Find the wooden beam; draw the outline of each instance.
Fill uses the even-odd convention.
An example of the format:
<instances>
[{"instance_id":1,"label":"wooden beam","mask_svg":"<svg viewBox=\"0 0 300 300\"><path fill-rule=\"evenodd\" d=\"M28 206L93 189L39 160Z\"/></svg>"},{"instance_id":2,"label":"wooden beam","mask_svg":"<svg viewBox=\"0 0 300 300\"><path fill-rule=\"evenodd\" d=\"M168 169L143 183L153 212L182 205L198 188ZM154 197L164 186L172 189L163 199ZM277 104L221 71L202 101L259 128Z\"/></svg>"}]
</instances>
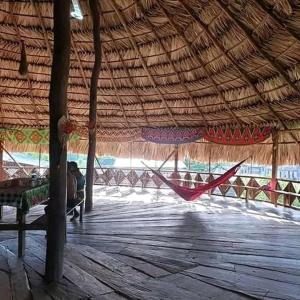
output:
<instances>
[{"instance_id":1,"label":"wooden beam","mask_svg":"<svg viewBox=\"0 0 300 300\"><path fill-rule=\"evenodd\" d=\"M275 111L267 100L263 96L256 86L251 80L247 73L237 64L234 61L235 58L231 55L229 51L226 51L222 44L215 38L209 28L199 17L192 8L188 5L182 0L178 0L179 2L197 23L200 27L207 35L213 43L218 49L226 58L230 62L232 67L237 70L237 72L241 75L244 80L255 93L262 103L266 105L270 111L284 129L288 130L288 126L285 123L281 118L280 114ZM296 135L290 134L293 139L297 141Z\"/></svg>"},{"instance_id":2,"label":"wooden beam","mask_svg":"<svg viewBox=\"0 0 300 300\"><path fill-rule=\"evenodd\" d=\"M187 47L206 75L207 78L211 83L215 91L218 95L221 101L222 101L231 117L233 117L236 122L241 125L242 125L243 121L239 119L236 115L231 109L228 102L227 101L220 90L216 82L212 77L210 73L206 67L205 64L194 48L191 44L187 39L184 33L180 27L174 22L173 18L170 17L170 15L164 7L158 2L157 3L158 7L159 6L171 25Z\"/></svg>"},{"instance_id":3,"label":"wooden beam","mask_svg":"<svg viewBox=\"0 0 300 300\"><path fill-rule=\"evenodd\" d=\"M147 66L145 59L142 55L137 44L133 35L129 28L128 28L126 20L123 13L119 8L115 0L111 0L111 4L117 15L124 28L128 35L130 41L137 54L144 69L153 87L156 91L165 107L168 114L172 120L175 126L178 127L179 125L177 121L175 119L169 106L167 102L164 98L162 93L158 87L153 76L150 72Z\"/></svg>"},{"instance_id":4,"label":"wooden beam","mask_svg":"<svg viewBox=\"0 0 300 300\"><path fill-rule=\"evenodd\" d=\"M3 145L4 141L2 140L0 140L0 181L3 181L4 180L4 176L3 161ZM2 209L2 206L1 207Z\"/></svg>"},{"instance_id":5,"label":"wooden beam","mask_svg":"<svg viewBox=\"0 0 300 300\"><path fill-rule=\"evenodd\" d=\"M90 89L85 73L83 67L82 62L77 49L76 41L75 41L72 32L71 34L71 44L73 51L74 49L75 56L77 60L79 67L80 73L85 87L87 94L88 95L89 95ZM84 112L87 113L87 110Z\"/></svg>"},{"instance_id":6,"label":"wooden beam","mask_svg":"<svg viewBox=\"0 0 300 300\"><path fill-rule=\"evenodd\" d=\"M90 99L89 120L90 124L89 129L89 143L87 160L86 181L86 192L85 211L90 212L93 207L93 195L94 173L94 165L96 150L96 140L97 118L97 103L98 81L100 73L102 56L100 34L100 8L97 0L89 0L90 11L91 13L93 25L93 33L94 47L95 59L93 68L92 72L90 90Z\"/></svg>"},{"instance_id":7,"label":"wooden beam","mask_svg":"<svg viewBox=\"0 0 300 300\"><path fill-rule=\"evenodd\" d=\"M14 5L11 1L9 4L9 14L13 23L14 28L17 36L21 45L22 41L24 44L24 49L26 55L26 46L25 42L22 37L17 23L16 18L14 14ZM40 121L38 115L38 111L39 113L38 107L34 99L33 93L33 89L30 77L27 71L25 75L27 81L29 92L29 96L32 103L33 108L35 112L35 116L37 124L40 125Z\"/></svg>"},{"instance_id":8,"label":"wooden beam","mask_svg":"<svg viewBox=\"0 0 300 300\"><path fill-rule=\"evenodd\" d=\"M140 104L143 115L148 126L150 125L147 115L145 111L143 102L141 97L136 87L135 86L133 79L129 72L127 67L126 66L121 54L118 48L116 46L115 50L117 53L122 64L123 70L125 71L126 75L129 80L137 100ZM108 31L107 34L112 41L114 41L114 38L110 31ZM104 21L104 16L102 12L101 15Z\"/></svg>"},{"instance_id":9,"label":"wooden beam","mask_svg":"<svg viewBox=\"0 0 300 300\"><path fill-rule=\"evenodd\" d=\"M123 106L122 101L119 95L118 94L118 89L114 79L113 74L111 70L106 56L104 52L103 51L103 56L105 64L107 68L110 78L112 84L114 88L115 94L116 97L120 106L121 111L122 111L125 122L128 128L130 126L126 115L125 110Z\"/></svg>"},{"instance_id":10,"label":"wooden beam","mask_svg":"<svg viewBox=\"0 0 300 300\"><path fill-rule=\"evenodd\" d=\"M134 0L134 1L143 15L148 25L151 29L157 41L160 45L164 52L167 58L168 62L172 68L174 73L175 73L178 80L184 91L188 97L191 102L193 103L201 117L202 117L205 126L207 125L207 121L203 113L197 104L187 86L182 78L180 70L179 72L171 58L170 54L166 49L164 45L158 35L155 27L145 13L144 8L141 3L140 0Z\"/></svg>"},{"instance_id":11,"label":"wooden beam","mask_svg":"<svg viewBox=\"0 0 300 300\"><path fill-rule=\"evenodd\" d=\"M43 17L41 13L39 5L33 0L30 0L30 1L34 8L36 13L38 16L43 33L43 35L49 57L51 60L52 54L51 47L46 28L44 22ZM79 70L84 84L86 90L86 94L89 95L89 86L87 80L78 51L76 45L76 43L72 34L71 35L71 44L73 51L74 49L75 56L79 66ZM85 113L87 113L87 110L85 110Z\"/></svg>"},{"instance_id":12,"label":"wooden beam","mask_svg":"<svg viewBox=\"0 0 300 300\"><path fill-rule=\"evenodd\" d=\"M35 11L38 16L43 33L43 35L47 51L48 54L50 59L51 59L52 53L50 43L46 29L42 15L40 9L39 4L37 4L37 2L33 0L30 0L30 1L33 6Z\"/></svg>"},{"instance_id":13,"label":"wooden beam","mask_svg":"<svg viewBox=\"0 0 300 300\"><path fill-rule=\"evenodd\" d=\"M50 176L48 222L46 261L46 280L52 282L57 282L61 280L63 273L64 250L66 221L66 168L67 148L66 143L61 137L58 127L59 120L67 115L67 91L70 61L70 0L54 0L54 45L49 98L50 120L50 139L49 143L50 163Z\"/></svg>"}]
</instances>

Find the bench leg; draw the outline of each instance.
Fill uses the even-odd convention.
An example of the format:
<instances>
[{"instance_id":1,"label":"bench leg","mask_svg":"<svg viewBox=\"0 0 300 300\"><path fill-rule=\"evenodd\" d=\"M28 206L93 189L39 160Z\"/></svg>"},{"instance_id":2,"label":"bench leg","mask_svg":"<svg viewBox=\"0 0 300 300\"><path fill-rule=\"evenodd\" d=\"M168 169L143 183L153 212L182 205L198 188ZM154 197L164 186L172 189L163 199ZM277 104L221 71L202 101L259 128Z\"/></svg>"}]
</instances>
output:
<instances>
[{"instance_id":1,"label":"bench leg","mask_svg":"<svg viewBox=\"0 0 300 300\"><path fill-rule=\"evenodd\" d=\"M26 216L22 210L21 209L17 209L17 216L19 228L18 231L18 257L23 257L25 253L25 233L24 226L26 218Z\"/></svg>"},{"instance_id":2,"label":"bench leg","mask_svg":"<svg viewBox=\"0 0 300 300\"><path fill-rule=\"evenodd\" d=\"M83 206L84 204L83 201L80 205L80 215L79 220L81 224L83 220Z\"/></svg>"}]
</instances>

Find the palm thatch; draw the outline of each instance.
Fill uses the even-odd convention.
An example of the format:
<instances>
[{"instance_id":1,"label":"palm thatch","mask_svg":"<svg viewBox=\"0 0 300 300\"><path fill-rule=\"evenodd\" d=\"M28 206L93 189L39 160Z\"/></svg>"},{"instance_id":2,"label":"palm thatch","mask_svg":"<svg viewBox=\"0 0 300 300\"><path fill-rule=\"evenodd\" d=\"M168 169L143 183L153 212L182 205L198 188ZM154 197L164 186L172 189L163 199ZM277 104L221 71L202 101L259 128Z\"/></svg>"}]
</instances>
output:
<instances>
[{"instance_id":1,"label":"palm thatch","mask_svg":"<svg viewBox=\"0 0 300 300\"><path fill-rule=\"evenodd\" d=\"M299 146L295 141L300 139L298 132L287 132L289 128L300 127L300 4L294 0L108 0L100 1L101 7L102 70L100 75L97 110L98 118L98 129L139 128L145 126L163 127L168 126L212 126L221 125L242 126L247 124L270 125L281 129L280 163L300 163ZM48 127L48 98L53 46L53 15L51 1L33 1L12 3L0 2L0 73L0 121L2 127ZM94 56L93 51L92 24L87 0L80 0L84 20L71 19L71 63L68 93L69 118L85 129L88 122L89 88ZM214 159L237 160L242 148L231 148L201 143L182 146L181 153L197 159L207 159L208 148L212 150ZM149 158L162 158L168 151L169 146L158 146L140 143L138 152ZM97 153L128 155L129 144L99 143ZM271 144L261 144L251 147L246 147L244 151L251 152L261 162L270 162ZM21 50L28 64L28 72L19 73ZM84 140L72 148L84 151L87 144Z\"/></svg>"}]
</instances>

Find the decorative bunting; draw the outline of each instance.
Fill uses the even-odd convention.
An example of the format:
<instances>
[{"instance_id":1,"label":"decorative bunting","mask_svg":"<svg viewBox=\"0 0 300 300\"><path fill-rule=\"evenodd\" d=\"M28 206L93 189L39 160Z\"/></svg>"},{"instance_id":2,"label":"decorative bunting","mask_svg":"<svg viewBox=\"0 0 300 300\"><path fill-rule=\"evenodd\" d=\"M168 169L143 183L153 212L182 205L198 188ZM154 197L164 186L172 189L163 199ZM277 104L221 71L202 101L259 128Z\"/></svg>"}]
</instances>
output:
<instances>
[{"instance_id":1,"label":"decorative bunting","mask_svg":"<svg viewBox=\"0 0 300 300\"><path fill-rule=\"evenodd\" d=\"M97 131L97 140L98 140L102 142L128 142L136 140L140 138L141 136L141 130L139 129L102 129Z\"/></svg>"},{"instance_id":2,"label":"decorative bunting","mask_svg":"<svg viewBox=\"0 0 300 300\"><path fill-rule=\"evenodd\" d=\"M235 128L233 129L228 127L226 128L221 128L219 127L217 128L212 127L205 130L204 137L207 140L214 143L228 145L249 145L258 143L262 142L267 139L270 135L272 130L271 127L261 127L263 128L255 127Z\"/></svg>"},{"instance_id":3,"label":"decorative bunting","mask_svg":"<svg viewBox=\"0 0 300 300\"><path fill-rule=\"evenodd\" d=\"M179 144L190 143L195 141L201 138L203 134L203 128L198 127L196 128L179 128L175 127L161 128L154 128L146 127L142 129L142 138L148 141L160 144Z\"/></svg>"},{"instance_id":4,"label":"decorative bunting","mask_svg":"<svg viewBox=\"0 0 300 300\"><path fill-rule=\"evenodd\" d=\"M20 144L26 144L45 145L49 144L49 130L47 129L29 129L25 128L27 129L0 129L0 140L8 141L13 143ZM77 133L73 132L69 135L69 141L77 141L81 138L80 137Z\"/></svg>"}]
</instances>

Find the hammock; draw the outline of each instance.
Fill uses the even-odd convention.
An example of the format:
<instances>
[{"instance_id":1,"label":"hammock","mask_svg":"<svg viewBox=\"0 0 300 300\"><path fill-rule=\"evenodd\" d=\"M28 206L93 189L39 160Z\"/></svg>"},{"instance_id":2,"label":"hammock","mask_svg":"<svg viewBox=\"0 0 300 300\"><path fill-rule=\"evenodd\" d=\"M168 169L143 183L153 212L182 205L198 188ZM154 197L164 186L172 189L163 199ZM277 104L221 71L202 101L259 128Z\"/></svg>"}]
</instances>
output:
<instances>
[{"instance_id":1,"label":"hammock","mask_svg":"<svg viewBox=\"0 0 300 300\"><path fill-rule=\"evenodd\" d=\"M240 166L245 160L244 160L239 163L227 171L222 175L216 179L206 184L197 187L192 189L187 187L177 185L173 183L167 179L160 173L147 166L154 174L168 186L173 190L181 197L187 201L193 201L207 191L216 187L222 184L228 180L230 178L235 175L238 170Z\"/></svg>"}]
</instances>

